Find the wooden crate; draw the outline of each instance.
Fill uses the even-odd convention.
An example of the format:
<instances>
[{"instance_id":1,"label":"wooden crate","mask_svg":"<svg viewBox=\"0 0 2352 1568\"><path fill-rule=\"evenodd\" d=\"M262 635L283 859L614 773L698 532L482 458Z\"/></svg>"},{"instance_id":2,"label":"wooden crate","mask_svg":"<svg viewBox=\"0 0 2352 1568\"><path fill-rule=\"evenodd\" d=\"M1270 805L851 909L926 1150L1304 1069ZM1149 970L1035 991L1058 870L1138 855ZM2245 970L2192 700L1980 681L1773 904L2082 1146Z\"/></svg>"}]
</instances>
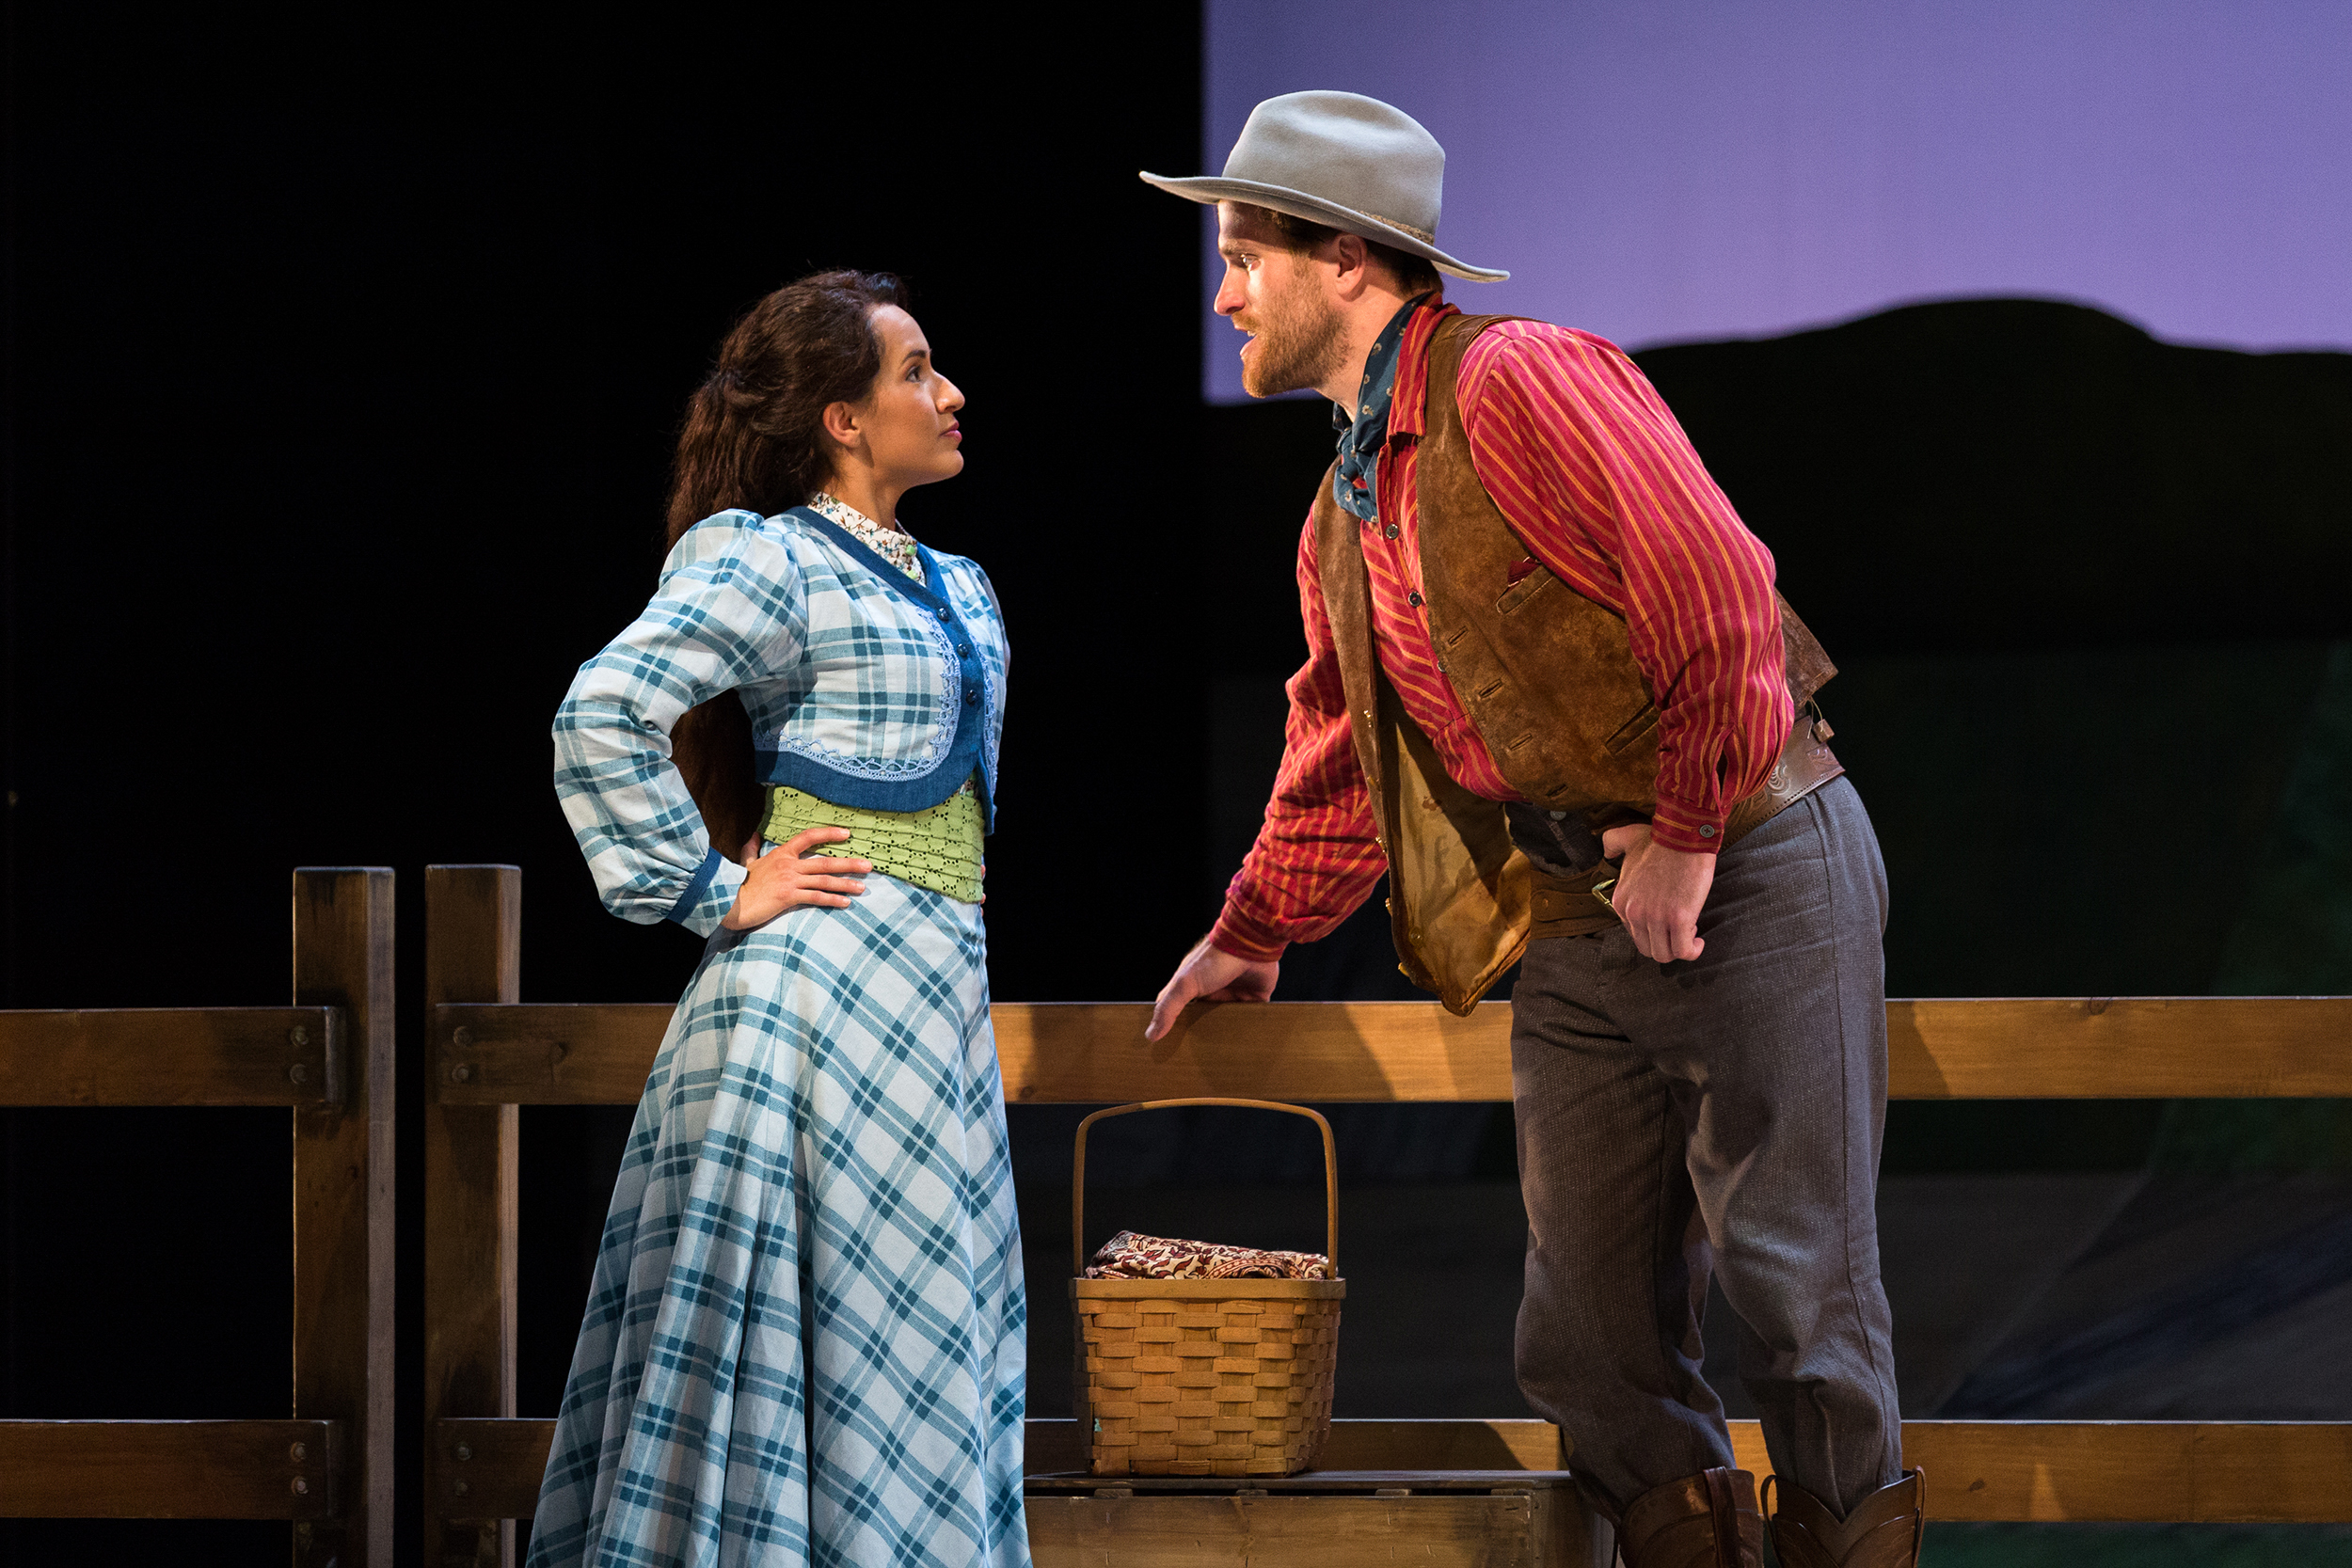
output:
<instances>
[{"instance_id":1,"label":"wooden crate","mask_svg":"<svg viewBox=\"0 0 2352 1568\"><path fill-rule=\"evenodd\" d=\"M1605 1525L1597 1533L1565 1468L1558 1429L1539 1420L1335 1422L1324 1468L1287 1478L1102 1477L1082 1473L1087 1447L1073 1421L1041 1420L1028 1423L1026 1508L1032 1555L1039 1568L1185 1568L1228 1563L1254 1568L1356 1568L1408 1560L1419 1568L1598 1568L1610 1560Z\"/></svg>"},{"instance_id":2,"label":"wooden crate","mask_svg":"<svg viewBox=\"0 0 2352 1568\"><path fill-rule=\"evenodd\" d=\"M1263 1482L1181 1478L1133 1478L1104 1486L1101 1478L1031 1478L1025 1509L1033 1559L1039 1568L1356 1568L1408 1560L1417 1568L1598 1568L1591 1525L1567 1474L1522 1472L1324 1472Z\"/></svg>"}]
</instances>

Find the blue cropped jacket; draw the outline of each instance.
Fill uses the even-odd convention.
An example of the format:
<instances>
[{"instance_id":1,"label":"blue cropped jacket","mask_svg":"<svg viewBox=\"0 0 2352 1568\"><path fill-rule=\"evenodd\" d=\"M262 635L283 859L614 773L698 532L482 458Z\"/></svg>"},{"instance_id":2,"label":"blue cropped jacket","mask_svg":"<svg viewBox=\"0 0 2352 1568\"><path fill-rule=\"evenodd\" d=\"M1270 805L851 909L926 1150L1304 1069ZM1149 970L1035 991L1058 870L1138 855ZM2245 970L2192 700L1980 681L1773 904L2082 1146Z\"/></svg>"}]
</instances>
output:
<instances>
[{"instance_id":1,"label":"blue cropped jacket","mask_svg":"<svg viewBox=\"0 0 2352 1568\"><path fill-rule=\"evenodd\" d=\"M993 588L974 562L916 546L925 579L918 584L817 513L800 507L774 516L724 511L690 528L668 555L654 599L623 633L580 670L554 721L556 792L609 910L641 923L671 918L706 934L731 905L744 873L713 847L671 757L669 734L683 712L732 689L752 721L758 778L844 805L905 813L938 804L970 783L992 828L1009 649Z\"/></svg>"}]
</instances>

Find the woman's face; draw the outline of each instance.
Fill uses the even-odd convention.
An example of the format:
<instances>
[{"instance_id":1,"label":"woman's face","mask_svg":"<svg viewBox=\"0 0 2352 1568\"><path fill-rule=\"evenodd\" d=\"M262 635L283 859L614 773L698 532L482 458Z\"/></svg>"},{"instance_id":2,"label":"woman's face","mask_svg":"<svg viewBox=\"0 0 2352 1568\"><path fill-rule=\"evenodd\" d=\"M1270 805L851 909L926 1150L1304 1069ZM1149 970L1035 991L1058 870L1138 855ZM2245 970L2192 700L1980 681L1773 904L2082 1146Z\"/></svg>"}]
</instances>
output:
<instances>
[{"instance_id":1,"label":"woman's face","mask_svg":"<svg viewBox=\"0 0 2352 1568\"><path fill-rule=\"evenodd\" d=\"M848 410L856 435L845 456L868 467L876 484L893 491L950 478L963 467L957 413L965 402L959 388L934 368L928 341L913 317L896 305L875 308L869 320L881 346L882 368L866 402Z\"/></svg>"}]
</instances>

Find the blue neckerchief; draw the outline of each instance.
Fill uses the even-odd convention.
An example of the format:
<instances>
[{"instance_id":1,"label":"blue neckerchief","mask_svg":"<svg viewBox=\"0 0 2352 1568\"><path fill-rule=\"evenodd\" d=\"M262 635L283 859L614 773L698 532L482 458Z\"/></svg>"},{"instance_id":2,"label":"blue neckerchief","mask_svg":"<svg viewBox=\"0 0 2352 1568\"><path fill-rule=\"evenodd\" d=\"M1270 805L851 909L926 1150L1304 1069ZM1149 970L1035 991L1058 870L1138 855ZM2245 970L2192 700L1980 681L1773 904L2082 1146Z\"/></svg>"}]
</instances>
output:
<instances>
[{"instance_id":1,"label":"blue neckerchief","mask_svg":"<svg viewBox=\"0 0 2352 1568\"><path fill-rule=\"evenodd\" d=\"M1412 312L1429 295L1423 294L1406 302L1382 331L1368 354L1357 414L1351 421L1343 405L1334 404L1333 427L1340 432L1334 494L1339 505L1365 524L1376 520L1375 475L1377 455L1385 441L1399 348Z\"/></svg>"}]
</instances>

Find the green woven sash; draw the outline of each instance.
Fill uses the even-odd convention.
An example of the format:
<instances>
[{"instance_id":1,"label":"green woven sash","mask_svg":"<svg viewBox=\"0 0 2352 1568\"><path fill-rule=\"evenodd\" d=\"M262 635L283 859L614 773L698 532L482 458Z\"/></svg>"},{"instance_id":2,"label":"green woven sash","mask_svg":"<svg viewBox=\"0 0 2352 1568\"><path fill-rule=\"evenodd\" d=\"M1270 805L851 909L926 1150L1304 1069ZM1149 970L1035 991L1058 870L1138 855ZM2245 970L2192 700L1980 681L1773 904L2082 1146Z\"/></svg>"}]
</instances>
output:
<instances>
[{"instance_id":1,"label":"green woven sash","mask_svg":"<svg viewBox=\"0 0 2352 1568\"><path fill-rule=\"evenodd\" d=\"M787 786L768 786L762 837L777 845L810 828L837 827L850 831L850 840L819 847L817 853L863 858L872 863L877 871L962 902L977 903L982 898L982 822L977 793L967 788L934 807L913 813L897 813L841 806Z\"/></svg>"}]
</instances>

